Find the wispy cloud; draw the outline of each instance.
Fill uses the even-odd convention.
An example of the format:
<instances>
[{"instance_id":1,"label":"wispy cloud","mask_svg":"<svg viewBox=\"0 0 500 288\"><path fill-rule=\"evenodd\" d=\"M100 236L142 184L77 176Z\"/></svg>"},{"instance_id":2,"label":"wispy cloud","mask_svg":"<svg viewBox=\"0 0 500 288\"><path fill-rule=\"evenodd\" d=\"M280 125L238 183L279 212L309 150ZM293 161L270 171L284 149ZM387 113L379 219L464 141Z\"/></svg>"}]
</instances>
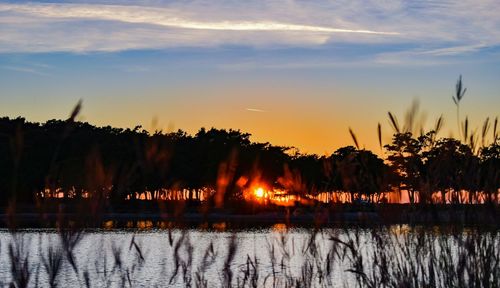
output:
<instances>
[{"instance_id":1,"label":"wispy cloud","mask_svg":"<svg viewBox=\"0 0 500 288\"><path fill-rule=\"evenodd\" d=\"M427 55L441 56L450 55L455 55L465 53L470 53L475 52L481 49L488 47L489 46L484 44L480 43L479 44L465 45L447 47L435 49L425 50L427 51L416 52L416 54Z\"/></svg>"},{"instance_id":2,"label":"wispy cloud","mask_svg":"<svg viewBox=\"0 0 500 288\"><path fill-rule=\"evenodd\" d=\"M40 76L44 76L48 77L52 76L51 74L44 72L32 67L12 66L0 66L0 69L12 71L17 72L32 74Z\"/></svg>"},{"instance_id":3,"label":"wispy cloud","mask_svg":"<svg viewBox=\"0 0 500 288\"><path fill-rule=\"evenodd\" d=\"M389 48L387 53L408 53L422 57L437 57L478 52L485 48L500 45L500 16L495 12L498 5L497 0L466 0L458 2L443 1L437 4L426 1L413 1L399 0L381 1L341 0L333 2L311 1L213 1L207 2L199 0L176 2L158 0L129 5L131 1L107 0L106 4L86 3L44 3L22 2L0 4L0 52L41 52L64 51L72 52L117 51L136 49L162 49L172 47L213 47L229 45L264 47L286 46L290 47L312 47L341 43L364 45L385 45L406 44L410 47L421 46L413 51L395 51ZM387 55L383 55L376 61L388 60Z\"/></svg>"},{"instance_id":4,"label":"wispy cloud","mask_svg":"<svg viewBox=\"0 0 500 288\"><path fill-rule=\"evenodd\" d=\"M203 30L240 31L286 31L309 32L332 33L353 33L368 34L391 35L398 35L398 32L377 31L365 29L357 29L337 28L320 26L295 24L270 21L220 21L216 22L204 21L198 21L177 16L175 11L171 9L153 8L146 8L138 6L102 5L55 4L37 4L23 5L5 4L0 6L0 11L7 11L55 19L78 19L107 20L124 22L129 23L136 23L165 26L176 28Z\"/></svg>"},{"instance_id":5,"label":"wispy cloud","mask_svg":"<svg viewBox=\"0 0 500 288\"><path fill-rule=\"evenodd\" d=\"M462 56L478 52L482 49L490 47L489 45L481 44L476 44L472 45L448 46L438 48L426 48L426 47L415 49L410 49L394 52L385 52L375 55L372 62L373 64L388 65L406 65L410 64L413 66L430 66L452 64L458 62L457 56Z\"/></svg>"},{"instance_id":6,"label":"wispy cloud","mask_svg":"<svg viewBox=\"0 0 500 288\"><path fill-rule=\"evenodd\" d=\"M237 10L232 13L223 9L216 11L205 11L203 3L195 3L188 5L164 5L160 7L90 4L48 4L44 3L0 4L0 32L4 36L0 40L0 52L19 51L23 52L66 51L82 52L91 51L116 51L132 49L152 49L181 46L213 46L230 44L258 46L267 45L314 45L323 44L339 34L366 35L363 37L395 37L400 35L399 31L388 30L377 25L364 25L341 20L341 15L334 21L320 23L313 18L295 17L291 15L279 16L274 8L268 11L252 7L247 12L243 6L233 7ZM346 41L351 36L338 36ZM242 17L235 18L234 14ZM219 4L221 8L225 5Z\"/></svg>"}]
</instances>

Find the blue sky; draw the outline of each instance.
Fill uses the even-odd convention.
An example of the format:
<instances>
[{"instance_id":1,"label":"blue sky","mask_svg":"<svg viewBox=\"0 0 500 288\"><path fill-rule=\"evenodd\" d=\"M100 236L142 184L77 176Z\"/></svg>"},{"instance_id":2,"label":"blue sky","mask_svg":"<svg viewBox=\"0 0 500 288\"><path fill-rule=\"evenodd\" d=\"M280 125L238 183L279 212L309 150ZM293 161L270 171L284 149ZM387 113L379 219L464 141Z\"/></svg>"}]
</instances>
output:
<instances>
[{"instance_id":1,"label":"blue sky","mask_svg":"<svg viewBox=\"0 0 500 288\"><path fill-rule=\"evenodd\" d=\"M462 109L478 126L484 118L497 116L500 103L500 15L497 11L498 1L467 1L252 1L56 1L48 2L0 1L0 114L13 117L21 115L35 121L66 117L77 100L82 98L85 106L80 119L99 125L130 127L141 124L147 128L196 130L200 127L238 128L252 133L255 140L295 146L306 152L330 153L340 146L351 144L347 131L351 126L367 148L376 149L376 124L382 122L386 139L391 137L385 114L390 110L401 116L414 99L419 99L428 126L442 113L448 119L443 137L455 132L454 107L451 97L456 79L462 73L468 91Z\"/></svg>"}]
</instances>

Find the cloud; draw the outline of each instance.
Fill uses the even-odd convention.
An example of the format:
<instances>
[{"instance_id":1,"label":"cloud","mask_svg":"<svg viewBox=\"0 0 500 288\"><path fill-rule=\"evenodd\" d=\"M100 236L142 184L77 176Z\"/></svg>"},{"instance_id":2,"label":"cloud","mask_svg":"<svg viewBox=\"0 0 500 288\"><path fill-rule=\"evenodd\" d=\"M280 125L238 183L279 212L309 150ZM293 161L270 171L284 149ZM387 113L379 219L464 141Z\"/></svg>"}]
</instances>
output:
<instances>
[{"instance_id":1,"label":"cloud","mask_svg":"<svg viewBox=\"0 0 500 288\"><path fill-rule=\"evenodd\" d=\"M375 55L372 62L373 64L388 65L406 65L410 64L413 66L431 66L453 64L458 62L462 62L459 57L467 56L489 47L489 45L481 44L476 44L472 45L450 46L438 48L426 48L410 49L402 51L392 52L386 52ZM483 61L476 57L475 62Z\"/></svg>"},{"instance_id":2,"label":"cloud","mask_svg":"<svg viewBox=\"0 0 500 288\"><path fill-rule=\"evenodd\" d=\"M367 35L364 37L383 37L398 36L399 32L355 25L346 22L320 23L313 21L305 21L299 17L277 17L274 10L257 17L259 10L248 13L234 12L244 17L235 19L232 13L203 11L201 5L196 5L180 7L176 6L149 7L139 6L91 4L63 4L26 3L22 4L0 4L0 32L3 36L0 40L0 52L19 51L24 52L67 51L77 52L100 51L117 51L133 49L155 49L169 47L235 45L263 46L270 45L322 45L337 34ZM236 7L241 11L245 7Z\"/></svg>"},{"instance_id":3,"label":"cloud","mask_svg":"<svg viewBox=\"0 0 500 288\"><path fill-rule=\"evenodd\" d=\"M487 47L500 45L500 16L496 12L497 0L466 0L458 2L440 2L391 0L383 1L339 0L334 2L314 1L199 1L148 1L140 7L136 2L115 0L99 1L93 3L43 3L21 2L0 4L0 52L46 52L61 51L82 53L100 51L121 51L139 49L162 49L174 47L216 47L232 45L267 48L282 47L322 47L343 43L361 45L387 45L387 51L379 55L374 54L375 61L387 61L391 58L401 58L401 53L419 57L439 57L477 52ZM394 51L391 46L407 43L411 50Z\"/></svg>"},{"instance_id":4,"label":"cloud","mask_svg":"<svg viewBox=\"0 0 500 288\"><path fill-rule=\"evenodd\" d=\"M48 77L52 76L51 74L44 72L32 67L12 66L0 66L0 69L12 71L17 72L26 73L40 76L44 76Z\"/></svg>"},{"instance_id":5,"label":"cloud","mask_svg":"<svg viewBox=\"0 0 500 288\"><path fill-rule=\"evenodd\" d=\"M416 54L427 55L441 56L450 55L454 55L466 53L472 53L484 48L488 47L488 45L483 44L479 43L481 44L466 45L458 46L454 46L441 48L428 50L426 51L416 52Z\"/></svg>"},{"instance_id":6,"label":"cloud","mask_svg":"<svg viewBox=\"0 0 500 288\"><path fill-rule=\"evenodd\" d=\"M117 21L129 23L136 23L165 26L175 28L203 30L240 31L286 31L309 32L332 33L355 33L368 34L391 35L397 35L400 33L394 32L375 31L364 29L355 29L337 28L308 25L303 25L270 21L229 21L209 22L197 21L176 16L176 12L170 9L154 8L147 8L135 6L103 5L51 4L53 5L43 4L20 5L6 4L0 6L0 11L10 11L38 17L44 17L54 19L84 19Z\"/></svg>"}]
</instances>

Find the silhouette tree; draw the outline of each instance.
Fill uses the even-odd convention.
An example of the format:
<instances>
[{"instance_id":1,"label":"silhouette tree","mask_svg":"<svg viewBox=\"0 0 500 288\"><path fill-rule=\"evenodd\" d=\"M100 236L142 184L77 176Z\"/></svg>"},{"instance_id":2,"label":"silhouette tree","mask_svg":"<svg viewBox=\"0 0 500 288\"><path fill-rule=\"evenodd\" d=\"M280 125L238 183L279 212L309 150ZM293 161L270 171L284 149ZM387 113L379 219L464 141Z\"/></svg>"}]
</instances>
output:
<instances>
[{"instance_id":1,"label":"silhouette tree","mask_svg":"<svg viewBox=\"0 0 500 288\"><path fill-rule=\"evenodd\" d=\"M481 170L480 181L480 186L482 190L486 195L486 201L491 204L492 202L498 203L498 195L500 191L500 145L499 141L495 141L495 142L486 147L483 147L480 151Z\"/></svg>"},{"instance_id":2,"label":"silhouette tree","mask_svg":"<svg viewBox=\"0 0 500 288\"><path fill-rule=\"evenodd\" d=\"M334 180L334 188L350 193L350 202L363 199L374 201L375 197L383 192L389 191L390 187L388 181L389 170L382 159L368 150L360 150L350 146L339 148L329 159L334 162L335 172L335 176L329 178Z\"/></svg>"},{"instance_id":3,"label":"silhouette tree","mask_svg":"<svg viewBox=\"0 0 500 288\"><path fill-rule=\"evenodd\" d=\"M475 178L470 173L469 165L474 167L478 160L473 154L469 146L463 144L458 140L449 138L445 138L437 141L436 145L429 151L424 152L425 164L425 170L432 187L441 193L441 199L442 203L446 203L446 195L450 193L450 203L463 203L466 199L460 198L460 191L466 188L470 188L473 186L467 187L467 183L470 183L469 178Z\"/></svg>"},{"instance_id":4,"label":"silhouette tree","mask_svg":"<svg viewBox=\"0 0 500 288\"><path fill-rule=\"evenodd\" d=\"M395 181L394 186L398 188L400 194L403 189L407 191L410 203L415 203L416 199L416 193L418 190L421 183L421 175L423 167L423 161L422 157L424 138L418 139L414 138L411 132L406 132L404 133L396 133L393 137L392 143L384 146L388 154L387 158L392 168L397 174Z\"/></svg>"},{"instance_id":5,"label":"silhouette tree","mask_svg":"<svg viewBox=\"0 0 500 288\"><path fill-rule=\"evenodd\" d=\"M498 201L499 171L499 145L497 140L479 150L479 157L473 154L475 150L457 140L448 138L436 140L434 130L415 139L411 132L397 132L393 137L392 143L384 146L387 152L387 164L372 152L350 146L340 148L328 157L297 153L291 155L292 148L252 142L249 134L238 130L210 129L201 129L193 136L181 130L169 133L158 131L150 133L138 126L133 129L124 129L109 127L97 127L87 123L75 121L73 116L66 120L51 120L42 124L29 122L22 118L0 118L0 205L5 206L11 201L31 204L62 196L61 202L73 199L88 199L96 207L125 204L126 199L133 200L140 195L149 199L183 199L191 201L199 201L202 190L211 205L224 205L243 200L242 191L257 181L271 188L284 188L291 193L302 195L314 195L323 191L348 192L352 201L363 198L375 202L383 192L399 186L399 191L407 190L411 203L424 199L422 190L440 191L443 200L449 194L453 202L480 202L479 195L486 195L486 202ZM469 191L469 199L461 199L461 190ZM393 116L393 125L400 131L396 121ZM493 129L496 138L496 120ZM437 128L441 126L442 121L438 120Z\"/></svg>"}]
</instances>

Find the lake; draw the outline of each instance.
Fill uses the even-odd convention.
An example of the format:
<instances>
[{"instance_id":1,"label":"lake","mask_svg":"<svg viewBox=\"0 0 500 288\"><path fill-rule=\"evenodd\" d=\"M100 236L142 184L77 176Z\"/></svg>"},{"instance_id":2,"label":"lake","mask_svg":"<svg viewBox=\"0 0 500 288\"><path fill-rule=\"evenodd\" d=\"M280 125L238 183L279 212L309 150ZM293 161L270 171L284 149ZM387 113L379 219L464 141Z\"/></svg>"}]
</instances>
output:
<instances>
[{"instance_id":1,"label":"lake","mask_svg":"<svg viewBox=\"0 0 500 288\"><path fill-rule=\"evenodd\" d=\"M392 282L416 287L430 283L437 287L446 287L450 284L470 283L476 278L487 279L488 283L498 283L500 269L498 265L500 244L498 231L480 231L476 229L451 230L434 227L410 227L406 225L397 225L374 228L327 228L319 230L287 227L281 223L267 228L221 231L226 227L222 226L212 230L200 229L100 229L58 232L54 229L26 229L13 232L4 229L0 231L0 281L3 287L15 282L18 287L62 287L231 287L351 287L359 283L363 285Z\"/></svg>"}]
</instances>

